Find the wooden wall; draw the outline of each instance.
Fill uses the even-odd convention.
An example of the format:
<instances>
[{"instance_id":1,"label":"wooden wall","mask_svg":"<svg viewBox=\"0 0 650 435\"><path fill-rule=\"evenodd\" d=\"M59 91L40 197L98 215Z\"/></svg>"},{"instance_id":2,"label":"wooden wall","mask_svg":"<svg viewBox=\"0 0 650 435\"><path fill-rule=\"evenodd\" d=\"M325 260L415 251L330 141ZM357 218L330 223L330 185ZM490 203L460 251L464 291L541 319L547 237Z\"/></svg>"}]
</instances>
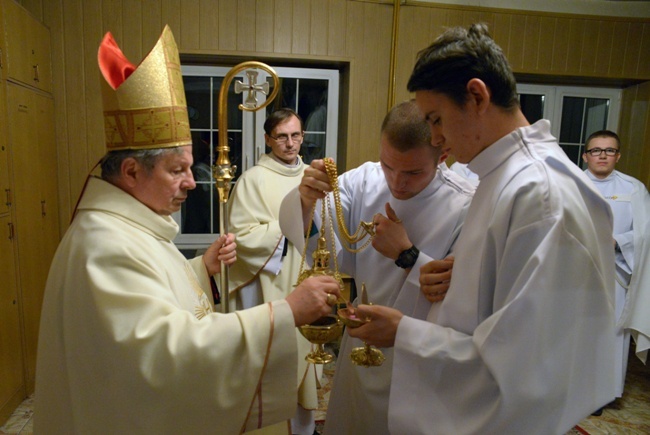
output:
<instances>
[{"instance_id":1,"label":"wooden wall","mask_svg":"<svg viewBox=\"0 0 650 435\"><path fill-rule=\"evenodd\" d=\"M643 182L650 187L650 80L638 85L629 87L623 90L621 105L624 109L619 124L619 135L621 139L621 157L617 166L621 171L633 176Z\"/></svg>"},{"instance_id":2,"label":"wooden wall","mask_svg":"<svg viewBox=\"0 0 650 435\"><path fill-rule=\"evenodd\" d=\"M96 52L104 32L111 31L129 59L137 63L154 44L164 24L171 26L182 54L248 59L261 58L281 61L302 60L342 65L344 69L340 144L346 151L340 158L348 169L378 157L379 127L387 108L393 15L393 1L378 0L20 0L21 4L51 28L62 227L66 226L87 172L103 154L103 129ZM405 86L418 51L427 46L444 27L482 21L487 22L495 39L504 49L515 72L539 77L560 84L577 78L586 84L601 82L605 79L623 86L636 85L626 91L622 111L621 136L629 148L629 159L622 159L621 169L648 182L650 136L647 109L649 85L640 83L650 80L650 21L632 18L601 17L529 12L433 4L407 0L401 4L395 73L395 102L409 98Z\"/></svg>"}]
</instances>

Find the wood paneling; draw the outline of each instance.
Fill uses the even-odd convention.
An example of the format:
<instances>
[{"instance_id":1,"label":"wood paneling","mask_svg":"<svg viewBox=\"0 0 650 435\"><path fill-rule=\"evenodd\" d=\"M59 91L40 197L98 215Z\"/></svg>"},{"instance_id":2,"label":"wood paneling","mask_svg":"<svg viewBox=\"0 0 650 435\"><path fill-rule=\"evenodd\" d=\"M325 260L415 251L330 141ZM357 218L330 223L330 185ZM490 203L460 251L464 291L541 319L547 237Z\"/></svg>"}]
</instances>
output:
<instances>
[{"instance_id":1,"label":"wood paneling","mask_svg":"<svg viewBox=\"0 0 650 435\"><path fill-rule=\"evenodd\" d=\"M595 36L597 45L595 58L594 73L600 75L605 76L609 74L609 69L611 62L613 42L614 42L614 35L615 23L608 21L599 21L597 27L595 27L596 32Z\"/></svg>"},{"instance_id":2,"label":"wood paneling","mask_svg":"<svg viewBox=\"0 0 650 435\"><path fill-rule=\"evenodd\" d=\"M322 56L327 55L328 51L327 48L329 28L327 3L320 0L311 0L310 23L311 23L310 30L309 47L310 45L310 54L313 55Z\"/></svg>"},{"instance_id":3,"label":"wood paneling","mask_svg":"<svg viewBox=\"0 0 650 435\"><path fill-rule=\"evenodd\" d=\"M66 222L89 169L102 154L103 139L96 51L102 33L110 30L128 57L136 63L148 52L166 23L172 28L181 52L220 56L267 57L343 63L345 91L341 107L349 109L339 124L345 128L339 145L345 147L347 169L377 157L378 130L387 106L393 5L389 2L342 0L140 0L55 0L22 0L22 4L51 28L59 157L62 222ZM409 2L400 5L401 12L395 71L395 102L410 98L405 86L418 51L426 47L447 25L467 25L476 21L487 22L495 39L503 48L515 72L564 77L609 78L644 81L650 79L650 25L648 20L541 13Z\"/></svg>"},{"instance_id":4,"label":"wood paneling","mask_svg":"<svg viewBox=\"0 0 650 435\"><path fill-rule=\"evenodd\" d=\"M625 47L625 55L623 63L623 74L631 77L635 77L639 75L639 61L642 54L640 51L641 43L641 37L643 33L643 28L645 27L642 23L632 22L628 33L628 38ZM649 53L643 53L643 56L647 56Z\"/></svg>"},{"instance_id":5,"label":"wood paneling","mask_svg":"<svg viewBox=\"0 0 650 435\"><path fill-rule=\"evenodd\" d=\"M182 0L182 8L179 12L180 18L180 31L174 34L178 44L181 46L200 48L200 27L199 29L201 9L199 0ZM151 45L142 55L134 58L135 59L140 59L148 52L151 47ZM237 2L231 1L232 4Z\"/></svg>"},{"instance_id":6,"label":"wood paneling","mask_svg":"<svg viewBox=\"0 0 650 435\"><path fill-rule=\"evenodd\" d=\"M310 49L309 45L311 29L311 17L310 10L311 2L306 0L293 0L292 5L293 13L291 17L292 38L291 49L292 54L304 55L310 53L309 49ZM285 25L289 25L288 21Z\"/></svg>"},{"instance_id":7,"label":"wood paneling","mask_svg":"<svg viewBox=\"0 0 650 435\"><path fill-rule=\"evenodd\" d=\"M157 40L162 30L165 23L162 22L162 3L158 0L143 0L142 5L142 44L143 50L146 54Z\"/></svg>"},{"instance_id":8,"label":"wood paneling","mask_svg":"<svg viewBox=\"0 0 650 435\"><path fill-rule=\"evenodd\" d=\"M621 157L616 168L644 182L646 186L650 185L650 137L650 81L639 85L629 87L623 90L621 103L622 111L619 132L621 139Z\"/></svg>"},{"instance_id":9,"label":"wood paneling","mask_svg":"<svg viewBox=\"0 0 650 435\"><path fill-rule=\"evenodd\" d=\"M347 33L339 29L347 29L347 22L348 18L347 9L348 0L330 0L328 10L327 55L332 56L340 55L345 52L347 37Z\"/></svg>"},{"instance_id":10,"label":"wood paneling","mask_svg":"<svg viewBox=\"0 0 650 435\"><path fill-rule=\"evenodd\" d=\"M292 44L293 3L292 0L275 0L273 35L273 40L274 44L273 51L276 53L290 53Z\"/></svg>"},{"instance_id":11,"label":"wood paneling","mask_svg":"<svg viewBox=\"0 0 650 435\"><path fill-rule=\"evenodd\" d=\"M255 27L256 31L255 36L255 44L257 52L273 52L273 34L274 18L274 0L257 0L256 5Z\"/></svg>"},{"instance_id":12,"label":"wood paneling","mask_svg":"<svg viewBox=\"0 0 650 435\"><path fill-rule=\"evenodd\" d=\"M180 13L181 9L181 0L159 0L161 3L161 11L162 9L161 18L161 31L164 24L169 25L173 32L180 35L181 25ZM218 2L214 1L211 3L215 4L215 9Z\"/></svg>"}]
</instances>

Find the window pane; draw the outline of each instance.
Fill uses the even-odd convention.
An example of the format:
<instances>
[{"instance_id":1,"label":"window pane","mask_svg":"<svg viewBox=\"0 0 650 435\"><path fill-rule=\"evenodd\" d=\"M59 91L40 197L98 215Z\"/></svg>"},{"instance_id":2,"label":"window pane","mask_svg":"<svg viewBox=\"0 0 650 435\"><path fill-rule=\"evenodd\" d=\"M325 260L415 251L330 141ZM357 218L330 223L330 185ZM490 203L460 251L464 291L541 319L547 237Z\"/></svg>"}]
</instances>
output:
<instances>
[{"instance_id":1,"label":"window pane","mask_svg":"<svg viewBox=\"0 0 650 435\"><path fill-rule=\"evenodd\" d=\"M304 121L306 134L301 149L301 154L305 163L309 164L313 159L321 159L325 157L327 122L327 112L328 80L306 79L300 80L300 98L299 113Z\"/></svg>"},{"instance_id":2,"label":"window pane","mask_svg":"<svg viewBox=\"0 0 650 435\"><path fill-rule=\"evenodd\" d=\"M296 110L297 106L298 78L279 78L280 84L280 90L273 102L266 107L266 117L276 110L287 107ZM273 85L273 80L269 77L267 80L272 88Z\"/></svg>"},{"instance_id":3,"label":"window pane","mask_svg":"<svg viewBox=\"0 0 650 435\"><path fill-rule=\"evenodd\" d=\"M585 98L577 97L564 97L563 99L561 123L560 134L560 142L567 143L580 144L583 128L583 118L584 114Z\"/></svg>"},{"instance_id":4,"label":"window pane","mask_svg":"<svg viewBox=\"0 0 650 435\"><path fill-rule=\"evenodd\" d=\"M519 98L521 109L526 118L528 122L532 124L543 118L544 111L545 97L544 95L525 94L520 94Z\"/></svg>"},{"instance_id":5,"label":"window pane","mask_svg":"<svg viewBox=\"0 0 650 435\"><path fill-rule=\"evenodd\" d=\"M210 224L210 213L213 201L218 200L215 194L212 172L213 155L209 132L192 131L193 153L194 164L191 169L196 183L196 188L192 190L188 191L188 196L183 208L181 216L181 228L183 233L188 234L194 234L211 233L212 231Z\"/></svg>"},{"instance_id":6,"label":"window pane","mask_svg":"<svg viewBox=\"0 0 650 435\"><path fill-rule=\"evenodd\" d=\"M587 137L593 132L606 129L609 110L609 100L607 99L587 98L586 103L586 113L583 137L581 142L585 142Z\"/></svg>"},{"instance_id":7,"label":"window pane","mask_svg":"<svg viewBox=\"0 0 650 435\"><path fill-rule=\"evenodd\" d=\"M243 112L238 107L243 101L244 96L241 94L235 94L234 90L235 82L244 80L240 78L234 78L231 82L228 93L227 104L228 118L227 123L228 129L236 129L241 130L243 121ZM219 105L219 96L221 85L223 81L223 77L214 77L213 82L214 95L213 96L214 113L213 128L218 129Z\"/></svg>"},{"instance_id":8,"label":"window pane","mask_svg":"<svg viewBox=\"0 0 650 435\"><path fill-rule=\"evenodd\" d=\"M560 144L561 147L565 152L571 161L579 165L581 160L581 152L582 146L580 145L574 145Z\"/></svg>"},{"instance_id":9,"label":"window pane","mask_svg":"<svg viewBox=\"0 0 650 435\"><path fill-rule=\"evenodd\" d=\"M210 77L184 76L184 84L188 109L188 113L191 129L206 129L210 128L211 111L210 90Z\"/></svg>"}]
</instances>

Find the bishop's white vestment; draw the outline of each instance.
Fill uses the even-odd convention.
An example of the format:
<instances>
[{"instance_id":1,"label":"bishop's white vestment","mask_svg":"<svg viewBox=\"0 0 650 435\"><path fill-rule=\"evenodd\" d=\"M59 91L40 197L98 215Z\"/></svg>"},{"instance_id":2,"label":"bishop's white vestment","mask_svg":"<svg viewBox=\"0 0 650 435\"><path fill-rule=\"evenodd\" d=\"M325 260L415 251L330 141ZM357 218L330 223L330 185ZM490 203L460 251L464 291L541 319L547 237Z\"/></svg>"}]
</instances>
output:
<instances>
[{"instance_id":1,"label":"bishop's white vestment","mask_svg":"<svg viewBox=\"0 0 650 435\"><path fill-rule=\"evenodd\" d=\"M288 166L266 154L261 156L257 165L244 172L238 180L231 195L230 218L230 230L236 237L238 261L229 268L231 310L246 308L259 304L284 298L294 290L299 274L301 254L283 235L278 221L280 205L285 195L300 184L306 166L299 157L298 164ZM303 408L313 410L318 407L317 388L317 377L314 366L305 362L305 356L310 352L311 344L296 330L298 345L298 358L297 385L299 385L299 402Z\"/></svg>"},{"instance_id":2,"label":"bishop's white vestment","mask_svg":"<svg viewBox=\"0 0 650 435\"><path fill-rule=\"evenodd\" d=\"M613 376L614 304L613 300L614 258L612 247L612 216L609 207L582 171L569 160L551 135L549 121L541 120L531 126L517 129L485 149L469 163L469 168L480 176L480 182L455 249L455 262L450 289L441 305L436 325L404 316L397 330L389 412L389 429L393 434L564 434L582 419L613 399Z\"/></svg>"},{"instance_id":3,"label":"bishop's white vestment","mask_svg":"<svg viewBox=\"0 0 650 435\"><path fill-rule=\"evenodd\" d=\"M158 215L133 197L111 184L92 177L78 207L78 213L60 244L52 264L46 287L40 329L36 379L34 431L45 433L143 433L237 433L287 420L295 410L297 395L295 381L297 356L294 318L289 305L282 300L227 315L212 312L209 276L201 258L187 261L172 242L179 228L171 217Z\"/></svg>"},{"instance_id":4,"label":"bishop's white vestment","mask_svg":"<svg viewBox=\"0 0 650 435\"><path fill-rule=\"evenodd\" d=\"M410 239L420 251L416 264L409 270L400 269L392 259L385 257L370 246L355 255L342 248L337 249L339 270L353 277L358 289L364 282L370 303L394 307L407 314L424 319L432 306L420 291L419 276L420 267L433 259L441 259L447 256L456 241L471 201L474 189L466 180L449 170L444 164L440 165L434 178L419 194L407 200L398 200L391 195L380 164L370 162L341 175L338 179L343 216L348 229L353 232L360 221L371 222L376 213L385 214L385 204L389 203L403 223ZM377 434L388 433L388 397L391 380L392 349L384 349L385 361L382 366L369 368L355 366L349 359L353 348L363 346L362 342L345 334L340 349L325 424L325 434ZM285 235L301 249L304 242L300 196L297 189L288 194L282 205L280 223ZM308 252L313 252L316 236L312 236ZM314 221L319 228L322 224L321 216L317 214ZM330 193L331 216L336 216ZM335 233L340 234L335 223Z\"/></svg>"},{"instance_id":5,"label":"bishop's white vestment","mask_svg":"<svg viewBox=\"0 0 650 435\"><path fill-rule=\"evenodd\" d=\"M622 396L626 370L630 331L635 340L637 355L645 364L650 343L650 196L644 184L634 178L615 170L607 178L599 179L587 170L584 170L611 206L614 216L614 238L616 242L616 274L617 353L620 357L617 366L617 377L620 381L617 387L617 397Z\"/></svg>"}]
</instances>

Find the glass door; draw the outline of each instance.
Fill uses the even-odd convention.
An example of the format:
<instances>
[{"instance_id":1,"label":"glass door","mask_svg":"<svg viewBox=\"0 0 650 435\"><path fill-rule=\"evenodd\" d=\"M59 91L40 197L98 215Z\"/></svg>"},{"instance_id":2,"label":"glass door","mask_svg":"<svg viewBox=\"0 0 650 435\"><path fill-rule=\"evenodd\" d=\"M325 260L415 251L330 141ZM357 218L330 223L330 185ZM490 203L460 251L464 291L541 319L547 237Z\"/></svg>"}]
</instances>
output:
<instances>
[{"instance_id":1,"label":"glass door","mask_svg":"<svg viewBox=\"0 0 650 435\"><path fill-rule=\"evenodd\" d=\"M531 124L542 118L550 120L551 124L551 133L557 138L560 145L570 159L577 165L582 167L582 157L584 143L589 135L595 131L603 129L617 131L620 106L620 97L621 93L620 89L602 88L576 87L518 84L517 89L523 113Z\"/></svg>"},{"instance_id":2,"label":"glass door","mask_svg":"<svg viewBox=\"0 0 650 435\"><path fill-rule=\"evenodd\" d=\"M584 169L582 158L583 150L586 139L593 132L604 129L617 131L620 105L620 91L612 89L589 89L589 92L585 92L585 88L573 87L563 87L558 89L556 100L556 110L554 114L554 122L559 125L559 144L574 163Z\"/></svg>"}]
</instances>

